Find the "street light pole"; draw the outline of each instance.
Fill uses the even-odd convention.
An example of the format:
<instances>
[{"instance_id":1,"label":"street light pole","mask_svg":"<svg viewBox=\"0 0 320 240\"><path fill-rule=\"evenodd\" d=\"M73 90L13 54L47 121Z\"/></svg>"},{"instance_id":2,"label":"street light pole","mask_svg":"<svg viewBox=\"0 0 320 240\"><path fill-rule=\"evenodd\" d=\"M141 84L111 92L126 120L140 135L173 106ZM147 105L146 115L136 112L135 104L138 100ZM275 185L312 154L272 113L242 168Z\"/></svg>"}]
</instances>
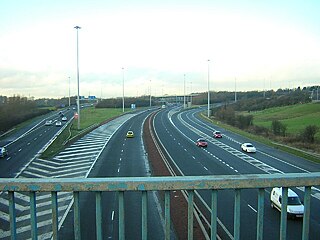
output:
<instances>
[{"instance_id":1,"label":"street light pole","mask_svg":"<svg viewBox=\"0 0 320 240\"><path fill-rule=\"evenodd\" d=\"M236 78L235 79L235 102L237 102L237 91Z\"/></svg>"},{"instance_id":2,"label":"street light pole","mask_svg":"<svg viewBox=\"0 0 320 240\"><path fill-rule=\"evenodd\" d=\"M210 77L210 60L208 60L208 99L207 114L208 119L210 116L210 87L209 83Z\"/></svg>"},{"instance_id":3,"label":"street light pole","mask_svg":"<svg viewBox=\"0 0 320 240\"><path fill-rule=\"evenodd\" d=\"M125 110L124 96L124 68L122 68L122 74L123 86L123 90L122 88L123 92L123 100L122 98L123 102L122 100L123 106L123 113Z\"/></svg>"},{"instance_id":4,"label":"street light pole","mask_svg":"<svg viewBox=\"0 0 320 240\"><path fill-rule=\"evenodd\" d=\"M184 99L183 106L184 110L186 107L186 87L185 84L186 86L185 81L185 73L184 75Z\"/></svg>"},{"instance_id":5,"label":"street light pole","mask_svg":"<svg viewBox=\"0 0 320 240\"><path fill-rule=\"evenodd\" d=\"M150 81L150 109L152 104L151 97L151 79Z\"/></svg>"},{"instance_id":6,"label":"street light pole","mask_svg":"<svg viewBox=\"0 0 320 240\"><path fill-rule=\"evenodd\" d=\"M77 107L78 117L77 115L78 119L78 131L80 128L80 104L79 87L79 56L78 39L78 30L82 28L78 26L73 27L77 30Z\"/></svg>"},{"instance_id":7,"label":"street light pole","mask_svg":"<svg viewBox=\"0 0 320 240\"><path fill-rule=\"evenodd\" d=\"M190 106L192 106L192 93L193 95L192 90L192 82L190 82Z\"/></svg>"},{"instance_id":8,"label":"street light pole","mask_svg":"<svg viewBox=\"0 0 320 240\"><path fill-rule=\"evenodd\" d=\"M71 104L70 97L70 76L69 78L69 109Z\"/></svg>"}]
</instances>

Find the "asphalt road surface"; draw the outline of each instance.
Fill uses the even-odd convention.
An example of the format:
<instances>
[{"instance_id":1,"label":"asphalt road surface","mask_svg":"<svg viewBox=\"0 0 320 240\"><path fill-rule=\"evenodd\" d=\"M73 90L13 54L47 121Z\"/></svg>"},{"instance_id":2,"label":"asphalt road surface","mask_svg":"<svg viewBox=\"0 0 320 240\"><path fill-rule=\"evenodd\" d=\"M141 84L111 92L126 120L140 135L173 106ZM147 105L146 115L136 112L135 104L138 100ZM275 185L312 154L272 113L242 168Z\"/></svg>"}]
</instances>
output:
<instances>
[{"instance_id":1,"label":"asphalt road surface","mask_svg":"<svg viewBox=\"0 0 320 240\"><path fill-rule=\"evenodd\" d=\"M221 175L262 174L312 172L318 172L320 169L319 165L286 153L281 151L247 139L239 135L231 133L220 127L204 121L198 117L198 113L204 109L195 109L182 112L170 109L167 109L158 113L155 118L155 128L158 136L171 157L178 166L184 175ZM257 198L258 190L241 190L241 239L256 239ZM234 195L234 191L228 190L218 192L218 217L220 222L218 229L219 236L223 239L230 239L233 234ZM264 239L274 239L280 237L280 214L277 210L270 208L270 193L271 189L266 189L265 194ZM319 223L320 219L319 191L315 188L312 193L311 208L310 231L310 239L317 239L320 235ZM302 219L288 220L287 239L301 239L302 227ZM243 153L239 145L244 142L251 142L257 147L257 152L253 154ZM195 142L200 137L206 138L208 142L208 148L203 148L196 147ZM200 191L202 197L210 207L211 193L204 191ZM223 136L221 139L214 139L212 133L215 129L222 132ZM295 188L294 190L299 194L301 199L303 199L303 188Z\"/></svg>"}]
</instances>

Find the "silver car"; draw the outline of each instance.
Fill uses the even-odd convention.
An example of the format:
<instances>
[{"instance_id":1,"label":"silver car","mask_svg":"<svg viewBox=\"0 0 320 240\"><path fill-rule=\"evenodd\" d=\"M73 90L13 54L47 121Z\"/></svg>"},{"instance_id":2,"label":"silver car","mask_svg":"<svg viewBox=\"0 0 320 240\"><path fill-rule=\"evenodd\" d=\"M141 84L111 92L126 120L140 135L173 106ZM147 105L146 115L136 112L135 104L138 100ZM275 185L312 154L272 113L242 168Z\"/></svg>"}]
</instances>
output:
<instances>
[{"instance_id":1,"label":"silver car","mask_svg":"<svg viewBox=\"0 0 320 240\"><path fill-rule=\"evenodd\" d=\"M0 157L2 158L8 155L8 152L5 147L0 147Z\"/></svg>"}]
</instances>

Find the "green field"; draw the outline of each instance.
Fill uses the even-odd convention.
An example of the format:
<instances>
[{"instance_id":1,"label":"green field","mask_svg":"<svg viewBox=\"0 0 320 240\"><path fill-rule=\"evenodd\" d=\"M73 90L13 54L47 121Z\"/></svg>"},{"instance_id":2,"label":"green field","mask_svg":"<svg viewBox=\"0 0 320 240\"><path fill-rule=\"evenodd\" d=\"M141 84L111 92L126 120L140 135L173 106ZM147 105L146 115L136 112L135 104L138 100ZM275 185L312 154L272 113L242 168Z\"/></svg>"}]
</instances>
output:
<instances>
[{"instance_id":1,"label":"green field","mask_svg":"<svg viewBox=\"0 0 320 240\"><path fill-rule=\"evenodd\" d=\"M294 135L298 134L305 129L306 126L311 125L317 125L320 129L320 103L307 103L309 104L304 104L273 108L257 112L250 112L254 117L253 124L259 126L263 126L271 129L271 125L273 120L279 120L287 126L287 133ZM320 140L320 132L318 132L316 136L316 140Z\"/></svg>"},{"instance_id":2,"label":"green field","mask_svg":"<svg viewBox=\"0 0 320 240\"><path fill-rule=\"evenodd\" d=\"M85 129L90 126L97 123L101 123L109 119L122 114L122 109L118 108L119 109L113 108L86 108L82 110L81 109L80 130L81 130ZM77 125L77 120L74 120L74 125Z\"/></svg>"}]
</instances>

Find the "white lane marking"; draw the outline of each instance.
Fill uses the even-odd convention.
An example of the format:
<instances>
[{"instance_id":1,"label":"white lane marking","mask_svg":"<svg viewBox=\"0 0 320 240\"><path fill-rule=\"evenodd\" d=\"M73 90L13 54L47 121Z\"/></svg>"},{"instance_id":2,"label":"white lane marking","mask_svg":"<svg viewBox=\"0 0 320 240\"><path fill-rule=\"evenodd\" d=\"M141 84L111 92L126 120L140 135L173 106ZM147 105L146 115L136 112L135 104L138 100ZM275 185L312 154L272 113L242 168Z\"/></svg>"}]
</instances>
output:
<instances>
[{"instance_id":1,"label":"white lane marking","mask_svg":"<svg viewBox=\"0 0 320 240\"><path fill-rule=\"evenodd\" d=\"M122 161L122 160L121 156L119 160Z\"/></svg>"},{"instance_id":2,"label":"white lane marking","mask_svg":"<svg viewBox=\"0 0 320 240\"><path fill-rule=\"evenodd\" d=\"M119 174L120 170L120 166L117 171Z\"/></svg>"},{"instance_id":3,"label":"white lane marking","mask_svg":"<svg viewBox=\"0 0 320 240\"><path fill-rule=\"evenodd\" d=\"M30 145L30 142L28 142L27 145Z\"/></svg>"},{"instance_id":4,"label":"white lane marking","mask_svg":"<svg viewBox=\"0 0 320 240\"><path fill-rule=\"evenodd\" d=\"M21 152L22 150L23 149L19 149L18 152Z\"/></svg>"},{"instance_id":5,"label":"white lane marking","mask_svg":"<svg viewBox=\"0 0 320 240\"><path fill-rule=\"evenodd\" d=\"M113 222L114 218L114 213L116 212L112 211L111 219Z\"/></svg>"},{"instance_id":6,"label":"white lane marking","mask_svg":"<svg viewBox=\"0 0 320 240\"><path fill-rule=\"evenodd\" d=\"M184 151L187 151L187 149L184 149Z\"/></svg>"},{"instance_id":7,"label":"white lane marking","mask_svg":"<svg viewBox=\"0 0 320 240\"><path fill-rule=\"evenodd\" d=\"M9 157L5 160L9 161L11 158L12 157Z\"/></svg>"},{"instance_id":8,"label":"white lane marking","mask_svg":"<svg viewBox=\"0 0 320 240\"><path fill-rule=\"evenodd\" d=\"M34 141L38 140L36 139L38 138L34 138Z\"/></svg>"},{"instance_id":9,"label":"white lane marking","mask_svg":"<svg viewBox=\"0 0 320 240\"><path fill-rule=\"evenodd\" d=\"M193 159L197 159L193 156L192 157Z\"/></svg>"},{"instance_id":10,"label":"white lane marking","mask_svg":"<svg viewBox=\"0 0 320 240\"><path fill-rule=\"evenodd\" d=\"M207 169L204 165L204 169L208 171L208 167Z\"/></svg>"},{"instance_id":11,"label":"white lane marking","mask_svg":"<svg viewBox=\"0 0 320 240\"><path fill-rule=\"evenodd\" d=\"M257 212L257 210L252 207L252 206L248 204L248 207L254 211L256 214Z\"/></svg>"}]
</instances>

